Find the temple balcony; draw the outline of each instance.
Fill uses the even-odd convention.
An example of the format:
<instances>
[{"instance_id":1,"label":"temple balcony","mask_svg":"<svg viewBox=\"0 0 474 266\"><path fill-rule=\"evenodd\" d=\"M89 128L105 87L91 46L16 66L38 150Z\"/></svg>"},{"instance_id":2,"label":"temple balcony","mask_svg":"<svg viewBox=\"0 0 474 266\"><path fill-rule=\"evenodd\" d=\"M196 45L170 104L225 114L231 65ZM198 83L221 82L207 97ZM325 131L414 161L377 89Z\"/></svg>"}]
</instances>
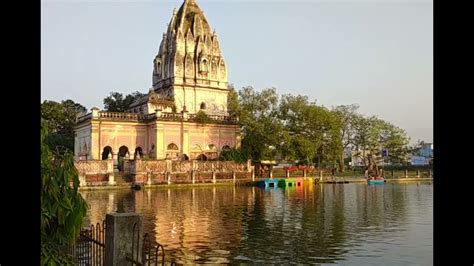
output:
<instances>
[{"instance_id":1,"label":"temple balcony","mask_svg":"<svg viewBox=\"0 0 474 266\"><path fill-rule=\"evenodd\" d=\"M94 111L83 116L79 116L76 121L76 125L90 120L121 121L126 122L143 122L145 123L157 120L160 121L173 121L180 122L182 121L191 122L213 124L237 124L238 120L236 117L217 115L208 115L209 120L205 122L200 122L196 115L197 114L159 112L148 114L131 113L119 112L109 112L92 110Z\"/></svg>"}]
</instances>

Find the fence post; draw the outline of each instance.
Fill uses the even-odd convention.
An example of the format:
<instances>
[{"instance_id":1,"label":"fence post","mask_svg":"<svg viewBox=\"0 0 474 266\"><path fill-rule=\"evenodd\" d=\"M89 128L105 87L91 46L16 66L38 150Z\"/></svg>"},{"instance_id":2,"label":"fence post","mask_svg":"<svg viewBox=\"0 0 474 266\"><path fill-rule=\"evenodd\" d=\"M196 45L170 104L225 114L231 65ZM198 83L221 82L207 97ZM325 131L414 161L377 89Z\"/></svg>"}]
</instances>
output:
<instances>
[{"instance_id":1,"label":"fence post","mask_svg":"<svg viewBox=\"0 0 474 266\"><path fill-rule=\"evenodd\" d=\"M303 178L304 178L308 177L306 175L306 169L303 169Z\"/></svg>"},{"instance_id":2,"label":"fence post","mask_svg":"<svg viewBox=\"0 0 474 266\"><path fill-rule=\"evenodd\" d=\"M109 152L109 154L106 164L107 162L107 167L108 181L108 185L112 186L116 184L114 177L114 169L112 157Z\"/></svg>"},{"instance_id":3,"label":"fence post","mask_svg":"<svg viewBox=\"0 0 474 266\"><path fill-rule=\"evenodd\" d=\"M286 173L284 174L286 174L286 178L289 178L290 176L290 174L289 169L286 169Z\"/></svg>"},{"instance_id":4,"label":"fence post","mask_svg":"<svg viewBox=\"0 0 474 266\"><path fill-rule=\"evenodd\" d=\"M394 170L392 168L391 173L391 177L394 178Z\"/></svg>"},{"instance_id":5,"label":"fence post","mask_svg":"<svg viewBox=\"0 0 474 266\"><path fill-rule=\"evenodd\" d=\"M152 185L152 179L151 176L152 178L152 173L151 172L147 172L147 185Z\"/></svg>"},{"instance_id":6,"label":"fence post","mask_svg":"<svg viewBox=\"0 0 474 266\"><path fill-rule=\"evenodd\" d=\"M85 173L83 173L79 172L78 175L79 181L79 185L80 187L84 187L87 186L86 178Z\"/></svg>"},{"instance_id":7,"label":"fence post","mask_svg":"<svg viewBox=\"0 0 474 266\"><path fill-rule=\"evenodd\" d=\"M212 181L215 185L216 181L216 175L215 171L212 171Z\"/></svg>"},{"instance_id":8,"label":"fence post","mask_svg":"<svg viewBox=\"0 0 474 266\"><path fill-rule=\"evenodd\" d=\"M167 182L169 186L171 183L171 173L170 172L166 172L167 178Z\"/></svg>"},{"instance_id":9,"label":"fence post","mask_svg":"<svg viewBox=\"0 0 474 266\"><path fill-rule=\"evenodd\" d=\"M408 170L406 168L405 173L405 178L408 178Z\"/></svg>"},{"instance_id":10,"label":"fence post","mask_svg":"<svg viewBox=\"0 0 474 266\"><path fill-rule=\"evenodd\" d=\"M429 178L433 177L432 176L432 173L430 168L429 170Z\"/></svg>"},{"instance_id":11,"label":"fence post","mask_svg":"<svg viewBox=\"0 0 474 266\"><path fill-rule=\"evenodd\" d=\"M417 178L420 178L420 172L421 171L417 170Z\"/></svg>"},{"instance_id":12,"label":"fence post","mask_svg":"<svg viewBox=\"0 0 474 266\"><path fill-rule=\"evenodd\" d=\"M248 172L252 171L251 166L251 161L249 158L247 161L247 170Z\"/></svg>"},{"instance_id":13,"label":"fence post","mask_svg":"<svg viewBox=\"0 0 474 266\"><path fill-rule=\"evenodd\" d=\"M323 172L321 169L319 174L320 174L319 180L320 179L321 182L323 179Z\"/></svg>"},{"instance_id":14,"label":"fence post","mask_svg":"<svg viewBox=\"0 0 474 266\"><path fill-rule=\"evenodd\" d=\"M195 171L193 170L191 170L192 183L195 184Z\"/></svg>"},{"instance_id":15,"label":"fence post","mask_svg":"<svg viewBox=\"0 0 474 266\"><path fill-rule=\"evenodd\" d=\"M274 169L270 168L269 173L269 178L272 179L273 179L273 170Z\"/></svg>"},{"instance_id":16,"label":"fence post","mask_svg":"<svg viewBox=\"0 0 474 266\"><path fill-rule=\"evenodd\" d=\"M251 173L252 181L255 181L255 172L252 168Z\"/></svg>"},{"instance_id":17,"label":"fence post","mask_svg":"<svg viewBox=\"0 0 474 266\"><path fill-rule=\"evenodd\" d=\"M115 213L106 215L106 225L105 254L104 258L106 266L113 266L117 265L121 266L130 265L130 262L127 262L126 258L127 256L131 257L132 253L132 245L134 249L134 260L138 255L138 261L141 262L142 258L141 254L143 229L142 217L135 213ZM135 223L137 223L137 229L133 237L133 228ZM138 247L138 253L137 250L137 245Z\"/></svg>"},{"instance_id":18,"label":"fence post","mask_svg":"<svg viewBox=\"0 0 474 266\"><path fill-rule=\"evenodd\" d=\"M236 174L234 170L232 173L233 182L235 183L236 181Z\"/></svg>"}]
</instances>

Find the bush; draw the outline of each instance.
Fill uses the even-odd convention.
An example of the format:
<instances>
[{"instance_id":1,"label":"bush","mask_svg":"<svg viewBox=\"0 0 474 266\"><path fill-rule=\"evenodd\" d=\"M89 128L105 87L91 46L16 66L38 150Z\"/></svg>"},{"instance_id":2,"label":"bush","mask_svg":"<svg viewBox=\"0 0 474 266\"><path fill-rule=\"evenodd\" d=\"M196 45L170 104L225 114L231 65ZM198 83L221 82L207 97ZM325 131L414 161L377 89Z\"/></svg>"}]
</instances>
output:
<instances>
[{"instance_id":1,"label":"bush","mask_svg":"<svg viewBox=\"0 0 474 266\"><path fill-rule=\"evenodd\" d=\"M240 163L248 162L247 161L249 158L249 154L245 151L241 149L231 148L233 149L227 149L222 151L219 158L220 161L232 161Z\"/></svg>"},{"instance_id":2,"label":"bush","mask_svg":"<svg viewBox=\"0 0 474 266\"><path fill-rule=\"evenodd\" d=\"M79 183L78 174L74 164L73 156L68 150L64 154L58 153L52 153L46 142L48 135L47 125L45 120L41 118L41 225L41 265L66 265L72 263L66 252L65 247L73 242L78 235L88 208L87 204L78 191Z\"/></svg>"},{"instance_id":3,"label":"bush","mask_svg":"<svg viewBox=\"0 0 474 266\"><path fill-rule=\"evenodd\" d=\"M203 111L201 110L196 113L195 121L199 123L203 123L203 124L211 122L213 120Z\"/></svg>"}]
</instances>

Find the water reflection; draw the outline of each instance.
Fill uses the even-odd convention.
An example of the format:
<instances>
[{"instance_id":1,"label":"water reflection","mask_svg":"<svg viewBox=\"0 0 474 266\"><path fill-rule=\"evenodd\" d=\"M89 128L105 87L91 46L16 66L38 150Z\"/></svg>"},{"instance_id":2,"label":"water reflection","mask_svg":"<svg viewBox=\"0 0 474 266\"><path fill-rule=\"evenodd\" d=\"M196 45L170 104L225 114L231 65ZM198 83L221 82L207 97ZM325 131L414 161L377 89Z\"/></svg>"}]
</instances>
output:
<instances>
[{"instance_id":1,"label":"water reflection","mask_svg":"<svg viewBox=\"0 0 474 266\"><path fill-rule=\"evenodd\" d=\"M387 184L380 186L369 186L365 184L335 184L319 185L307 184L287 189L274 188L266 189L254 187L206 187L161 189L134 191L87 191L81 192L92 206L87 221L95 223L104 219L107 212L136 212L144 215L144 230L154 234L158 242L164 244L168 258L173 257L180 263L232 263L250 261L258 263L321 263L342 262L364 264L396 264L400 263L431 264L432 257L432 186L428 184Z\"/></svg>"}]
</instances>

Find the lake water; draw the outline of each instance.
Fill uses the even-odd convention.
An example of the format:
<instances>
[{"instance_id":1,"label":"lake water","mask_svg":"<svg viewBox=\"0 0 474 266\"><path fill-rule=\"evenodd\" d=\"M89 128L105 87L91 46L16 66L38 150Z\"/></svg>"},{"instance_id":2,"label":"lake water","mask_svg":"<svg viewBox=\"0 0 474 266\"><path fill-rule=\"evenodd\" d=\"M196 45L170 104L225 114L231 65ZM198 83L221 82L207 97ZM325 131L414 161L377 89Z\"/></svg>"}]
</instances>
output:
<instances>
[{"instance_id":1,"label":"lake water","mask_svg":"<svg viewBox=\"0 0 474 266\"><path fill-rule=\"evenodd\" d=\"M300 263L307 264L376 265L433 265L433 185L429 183L417 183L373 185L361 184L311 184L289 189L276 188L266 189L257 187L209 186L178 188L159 188L146 190L86 191L80 192L91 205L86 223L103 221L107 212L137 212L144 216L144 231L152 234L165 248L167 260L174 259L177 263L188 264L206 263L281 264Z\"/></svg>"}]
</instances>

